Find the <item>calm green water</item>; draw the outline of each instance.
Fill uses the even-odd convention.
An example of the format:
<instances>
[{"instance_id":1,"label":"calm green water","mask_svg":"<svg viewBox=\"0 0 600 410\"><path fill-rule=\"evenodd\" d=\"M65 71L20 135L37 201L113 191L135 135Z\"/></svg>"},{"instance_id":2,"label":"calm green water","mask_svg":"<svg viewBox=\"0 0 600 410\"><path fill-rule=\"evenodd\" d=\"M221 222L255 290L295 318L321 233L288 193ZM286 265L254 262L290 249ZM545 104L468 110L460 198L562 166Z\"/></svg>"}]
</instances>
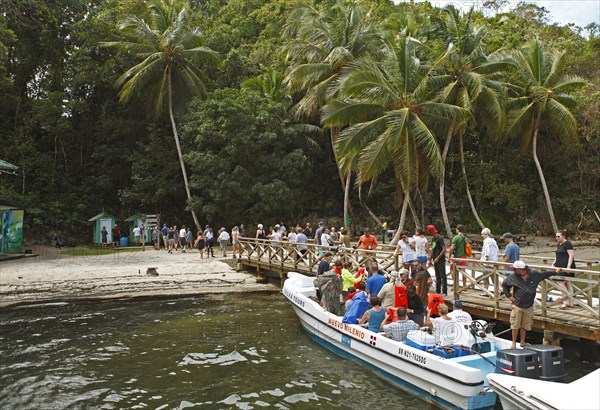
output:
<instances>
[{"instance_id":1,"label":"calm green water","mask_svg":"<svg viewBox=\"0 0 600 410\"><path fill-rule=\"evenodd\" d=\"M362 408L375 405L381 408L432 408L429 404L405 394L356 363L343 359L315 344L304 334L290 306L280 294L211 295L192 299L50 305L13 309L0 313L0 407L4 409L25 408L150 408L154 409L191 408L316 408Z\"/></svg>"},{"instance_id":2,"label":"calm green water","mask_svg":"<svg viewBox=\"0 0 600 410\"><path fill-rule=\"evenodd\" d=\"M432 409L432 405L404 393L359 364L339 357L314 343L304 334L291 307L280 294L247 294L243 295L216 295L186 299L143 301L115 301L85 304L55 304L10 309L0 313L0 408L8 409L100 408L104 409L131 408L171 409L175 408L244 409L271 407L282 409L326 408L361 409L372 407ZM598 346L583 348L573 342L566 350L570 380L597 368Z\"/></svg>"}]
</instances>

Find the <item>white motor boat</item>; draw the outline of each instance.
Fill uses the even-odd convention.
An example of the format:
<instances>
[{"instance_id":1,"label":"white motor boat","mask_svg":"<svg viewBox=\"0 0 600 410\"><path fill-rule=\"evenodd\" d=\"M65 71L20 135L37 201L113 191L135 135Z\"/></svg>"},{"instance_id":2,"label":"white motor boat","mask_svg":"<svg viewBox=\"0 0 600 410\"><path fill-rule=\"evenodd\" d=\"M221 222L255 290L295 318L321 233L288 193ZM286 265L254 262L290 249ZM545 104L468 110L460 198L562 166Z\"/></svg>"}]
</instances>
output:
<instances>
[{"instance_id":1,"label":"white motor boat","mask_svg":"<svg viewBox=\"0 0 600 410\"><path fill-rule=\"evenodd\" d=\"M291 303L304 329L313 340L336 353L364 364L402 389L444 408L478 409L493 408L498 396L489 388L486 376L495 371L496 350L510 348L511 342L494 336L491 332L484 332L486 321L464 322L465 331L460 336L460 343L444 347L436 346L434 338L423 330L416 331L409 335L407 342L398 342L386 337L381 333L375 333L358 325L343 323L342 318L324 310L316 301L310 298L315 296L314 278L294 272L290 272L283 288L283 294ZM446 355L448 351L463 352L457 358ZM476 327L478 332L471 330Z\"/></svg>"},{"instance_id":2,"label":"white motor boat","mask_svg":"<svg viewBox=\"0 0 600 410\"><path fill-rule=\"evenodd\" d=\"M539 380L502 374L488 374L489 386L499 395L503 408L508 409L571 410L600 410L600 368L581 378L570 383L562 383Z\"/></svg>"}]
</instances>

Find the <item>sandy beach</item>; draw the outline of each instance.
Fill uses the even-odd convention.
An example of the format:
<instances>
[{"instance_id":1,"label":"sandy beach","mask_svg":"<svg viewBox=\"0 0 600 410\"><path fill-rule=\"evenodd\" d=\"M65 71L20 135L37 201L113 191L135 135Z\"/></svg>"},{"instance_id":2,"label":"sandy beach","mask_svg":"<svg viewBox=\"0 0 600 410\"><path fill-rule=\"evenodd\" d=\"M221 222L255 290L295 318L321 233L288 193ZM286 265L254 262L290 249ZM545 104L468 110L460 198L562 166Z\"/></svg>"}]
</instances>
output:
<instances>
[{"instance_id":1,"label":"sandy beach","mask_svg":"<svg viewBox=\"0 0 600 410\"><path fill-rule=\"evenodd\" d=\"M121 252L105 255L71 256L66 249L61 250L47 246L39 246L32 249L37 256L0 262L0 308L18 304L43 303L79 299L97 299L191 295L209 293L261 291L280 291L276 285L256 283L256 278L254 274L234 269L235 263L232 258L205 258L201 260L196 250L186 253L176 252L170 255L164 250L157 251L148 246L144 252ZM552 237L531 237L531 245L522 247L522 255L553 258L555 245ZM586 242L575 243L576 259L598 261L600 257L600 248L597 244ZM157 268L158 276L147 275L147 268ZM528 263L537 264L533 259Z\"/></svg>"},{"instance_id":2,"label":"sandy beach","mask_svg":"<svg viewBox=\"0 0 600 410\"><path fill-rule=\"evenodd\" d=\"M258 284L254 275L242 271L238 272L233 268L232 259L213 258L201 260L197 252L168 254L165 250L157 251L147 247L145 252L121 252L105 255L81 256L70 256L64 248L62 251L51 247L35 247L33 250L38 256L0 262L0 308L16 304L92 298L97 299L171 295L189 295L205 293L261 291L279 291L276 286L268 284ZM158 276L153 276L145 273L150 266L157 268Z\"/></svg>"}]
</instances>

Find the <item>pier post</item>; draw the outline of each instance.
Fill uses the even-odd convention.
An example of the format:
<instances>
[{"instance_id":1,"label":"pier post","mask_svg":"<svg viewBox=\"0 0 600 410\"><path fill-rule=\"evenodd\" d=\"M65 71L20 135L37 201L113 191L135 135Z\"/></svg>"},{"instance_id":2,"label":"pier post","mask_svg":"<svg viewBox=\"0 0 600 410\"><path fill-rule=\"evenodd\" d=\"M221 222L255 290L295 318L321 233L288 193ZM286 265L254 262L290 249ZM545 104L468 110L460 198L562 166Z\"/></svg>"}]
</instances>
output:
<instances>
[{"instance_id":1,"label":"pier post","mask_svg":"<svg viewBox=\"0 0 600 410\"><path fill-rule=\"evenodd\" d=\"M545 345L560 346L560 342L562 338L561 338L559 334L549 330L544 330L544 334L543 343Z\"/></svg>"}]
</instances>

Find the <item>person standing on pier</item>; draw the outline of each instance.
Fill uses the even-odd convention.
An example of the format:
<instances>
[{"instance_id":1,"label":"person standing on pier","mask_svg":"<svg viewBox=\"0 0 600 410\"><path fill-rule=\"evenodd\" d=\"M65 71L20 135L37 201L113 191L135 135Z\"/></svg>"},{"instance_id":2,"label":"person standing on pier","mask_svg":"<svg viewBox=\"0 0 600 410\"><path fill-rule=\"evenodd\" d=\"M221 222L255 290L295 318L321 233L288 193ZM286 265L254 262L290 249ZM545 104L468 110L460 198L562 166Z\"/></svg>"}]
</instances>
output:
<instances>
[{"instance_id":1,"label":"person standing on pier","mask_svg":"<svg viewBox=\"0 0 600 410\"><path fill-rule=\"evenodd\" d=\"M513 235L509 232L507 232L502 235L502 238L506 244L503 261L509 263L513 263L517 260L520 260L520 248L517 243L514 242Z\"/></svg>"},{"instance_id":2,"label":"person standing on pier","mask_svg":"<svg viewBox=\"0 0 600 410\"><path fill-rule=\"evenodd\" d=\"M448 292L447 289L447 276L445 262L446 246L443 238L436 229L434 225L428 225L426 228L428 232L432 234L433 238L431 243L428 267L433 265L436 279L436 291L439 295L441 293L446 296Z\"/></svg>"},{"instance_id":3,"label":"person standing on pier","mask_svg":"<svg viewBox=\"0 0 600 410\"><path fill-rule=\"evenodd\" d=\"M538 284L549 277L560 274L562 270L559 268L554 271L537 271L529 269L523 261L519 260L510 266L515 272L507 277L502 284L505 296L512 302L512 308L510 321L512 332L512 349L516 349L516 341L520 331L520 346L527 346L526 339L526 332L531 329L533 321L533 306L537 291Z\"/></svg>"},{"instance_id":4,"label":"person standing on pier","mask_svg":"<svg viewBox=\"0 0 600 410\"><path fill-rule=\"evenodd\" d=\"M465 226L461 224L458 224L455 230L456 235L452 239L451 245L449 249L449 253L450 257L454 256L454 257L462 259L466 259L466 245L467 239L465 233ZM466 261L462 261L455 264L462 267L466 266L467 262ZM466 287L466 276L463 276L463 286ZM464 275L466 275L466 270L462 269Z\"/></svg>"},{"instance_id":5,"label":"person standing on pier","mask_svg":"<svg viewBox=\"0 0 600 410\"><path fill-rule=\"evenodd\" d=\"M556 233L557 248L555 252L556 256L552 266L560 268L572 269L576 269L576 266L574 258L574 249L572 244L566 237L566 230L561 230ZM567 292L563 292L562 300L563 302L561 309L574 308L573 297L569 295L573 293L573 288L570 281L557 281L564 286ZM563 276L574 277L575 273L568 272Z\"/></svg>"}]
</instances>

